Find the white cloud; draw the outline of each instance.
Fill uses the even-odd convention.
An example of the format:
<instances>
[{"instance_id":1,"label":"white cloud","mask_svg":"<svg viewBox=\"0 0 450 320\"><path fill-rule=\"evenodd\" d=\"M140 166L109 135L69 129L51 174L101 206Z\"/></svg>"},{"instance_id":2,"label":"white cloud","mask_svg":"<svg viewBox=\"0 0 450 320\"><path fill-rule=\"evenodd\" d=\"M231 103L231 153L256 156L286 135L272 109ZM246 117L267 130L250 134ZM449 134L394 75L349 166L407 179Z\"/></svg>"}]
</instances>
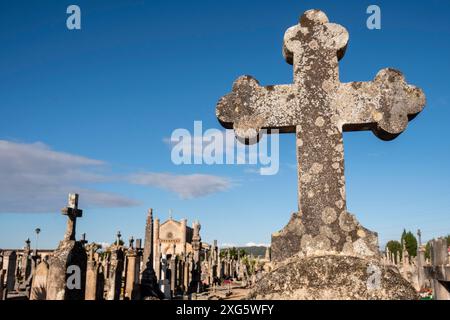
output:
<instances>
[{"instance_id":1,"label":"white cloud","mask_svg":"<svg viewBox=\"0 0 450 320\"><path fill-rule=\"evenodd\" d=\"M155 187L171 191L179 195L183 199L191 199L206 196L211 194L228 190L232 184L230 179L218 176L201 174L181 175L177 175L165 173L146 172L148 173L142 173L131 175L128 182L139 185Z\"/></svg>"},{"instance_id":2,"label":"white cloud","mask_svg":"<svg viewBox=\"0 0 450 320\"><path fill-rule=\"evenodd\" d=\"M246 243L245 246L246 247L269 247L270 245L262 243L260 243L248 242L250 243Z\"/></svg>"},{"instance_id":3,"label":"white cloud","mask_svg":"<svg viewBox=\"0 0 450 320\"><path fill-rule=\"evenodd\" d=\"M238 248L247 247L269 247L270 245L262 243L247 242L249 243L238 245L240 244L230 243L224 243L219 246L221 248L235 248L240 247Z\"/></svg>"},{"instance_id":4,"label":"white cloud","mask_svg":"<svg viewBox=\"0 0 450 320\"><path fill-rule=\"evenodd\" d=\"M80 206L111 207L123 207L134 206L138 202L116 194L92 190L89 185L95 183L107 182L112 179L95 171L105 166L105 162L67 153L54 151L42 143L26 144L0 140L0 213L44 213L59 212L60 208L66 203L67 194L73 192L80 193Z\"/></svg>"},{"instance_id":5,"label":"white cloud","mask_svg":"<svg viewBox=\"0 0 450 320\"><path fill-rule=\"evenodd\" d=\"M122 176L104 173L107 163L101 161L67 153L52 150L46 145L42 143L35 143L29 144L0 140L0 213L49 213L58 212L66 203L68 193L80 193L80 208L98 207L109 208L134 206L140 204L136 201L114 193L93 189L93 185L101 183L116 182L161 188L177 194L183 199L190 199L228 190L231 186L231 181L227 178L211 175L198 174L186 175L176 175L168 173L147 172Z\"/></svg>"},{"instance_id":6,"label":"white cloud","mask_svg":"<svg viewBox=\"0 0 450 320\"><path fill-rule=\"evenodd\" d=\"M219 247L222 248L230 248L239 247L238 245L231 243L222 243L224 244L220 244Z\"/></svg>"}]
</instances>

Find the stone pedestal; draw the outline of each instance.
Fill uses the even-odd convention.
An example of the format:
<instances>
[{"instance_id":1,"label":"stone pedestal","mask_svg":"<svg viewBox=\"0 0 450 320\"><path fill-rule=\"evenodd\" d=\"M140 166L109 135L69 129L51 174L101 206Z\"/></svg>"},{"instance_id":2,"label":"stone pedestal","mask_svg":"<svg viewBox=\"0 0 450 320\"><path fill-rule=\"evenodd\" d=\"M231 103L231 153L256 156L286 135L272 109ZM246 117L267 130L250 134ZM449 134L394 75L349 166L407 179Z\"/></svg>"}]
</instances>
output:
<instances>
[{"instance_id":1,"label":"stone pedestal","mask_svg":"<svg viewBox=\"0 0 450 320\"><path fill-rule=\"evenodd\" d=\"M138 297L138 290L139 286L138 285L139 273L138 258L136 253L134 250L128 252L127 257L127 263L126 280L125 295L125 299L134 300Z\"/></svg>"},{"instance_id":2,"label":"stone pedestal","mask_svg":"<svg viewBox=\"0 0 450 320\"><path fill-rule=\"evenodd\" d=\"M9 251L4 253L3 260L3 267L5 271L5 277L6 285L5 289L9 292L13 291L15 287L16 279L16 277L17 255L15 251Z\"/></svg>"},{"instance_id":3,"label":"stone pedestal","mask_svg":"<svg viewBox=\"0 0 450 320\"><path fill-rule=\"evenodd\" d=\"M331 228L325 223L314 227L309 220L303 221L301 214L294 213L286 227L282 231L272 234L271 253L271 262L280 262L297 254L307 256L312 254L329 253L336 253L341 252L348 255L355 255L363 257L371 257L378 256L379 254L377 233L368 230L359 224L355 217L348 213L339 217L331 214L331 216L323 216L324 223L339 219L339 227ZM332 241L333 242L333 247L340 248L339 252L330 250ZM314 234L307 233L306 230L317 230ZM304 227L308 224L308 228Z\"/></svg>"},{"instance_id":4,"label":"stone pedestal","mask_svg":"<svg viewBox=\"0 0 450 320\"><path fill-rule=\"evenodd\" d=\"M432 277L433 295L435 300L450 300L450 267L447 266L448 260L448 251L447 240L443 238L431 240L431 247L432 273Z\"/></svg>"},{"instance_id":5,"label":"stone pedestal","mask_svg":"<svg viewBox=\"0 0 450 320\"><path fill-rule=\"evenodd\" d=\"M36 268L33 277L30 293L30 300L47 300L47 282L48 278L49 266L46 261L42 261Z\"/></svg>"},{"instance_id":6,"label":"stone pedestal","mask_svg":"<svg viewBox=\"0 0 450 320\"><path fill-rule=\"evenodd\" d=\"M397 268L383 265L379 259L366 259L358 257L339 255L326 255L302 258L298 257L293 257L281 263L277 268L260 279L252 290L249 298L267 300L277 299L282 300L414 300L418 299L416 291L399 273Z\"/></svg>"},{"instance_id":7,"label":"stone pedestal","mask_svg":"<svg viewBox=\"0 0 450 320\"><path fill-rule=\"evenodd\" d=\"M119 300L121 291L122 281L122 274L124 266L124 256L123 251L119 248L114 248L112 251L109 272L108 277L108 281L107 300Z\"/></svg>"},{"instance_id":8,"label":"stone pedestal","mask_svg":"<svg viewBox=\"0 0 450 320\"><path fill-rule=\"evenodd\" d=\"M4 284L5 272L4 270L0 268L0 300L4 300Z\"/></svg>"},{"instance_id":9,"label":"stone pedestal","mask_svg":"<svg viewBox=\"0 0 450 320\"><path fill-rule=\"evenodd\" d=\"M102 271L103 266L97 261L93 260L88 262L87 266L86 279L86 285L85 300L103 300L104 279L104 275Z\"/></svg>"},{"instance_id":10,"label":"stone pedestal","mask_svg":"<svg viewBox=\"0 0 450 320\"><path fill-rule=\"evenodd\" d=\"M86 273L87 263L87 256L83 244L77 241L71 240L63 240L57 249L53 254L49 261L49 269L47 285L47 300L84 300L85 296ZM72 270L79 270L80 284L79 288L74 288L72 289L67 286L67 281L69 276L73 275L73 273L67 274L68 268L76 265L77 268Z\"/></svg>"}]
</instances>

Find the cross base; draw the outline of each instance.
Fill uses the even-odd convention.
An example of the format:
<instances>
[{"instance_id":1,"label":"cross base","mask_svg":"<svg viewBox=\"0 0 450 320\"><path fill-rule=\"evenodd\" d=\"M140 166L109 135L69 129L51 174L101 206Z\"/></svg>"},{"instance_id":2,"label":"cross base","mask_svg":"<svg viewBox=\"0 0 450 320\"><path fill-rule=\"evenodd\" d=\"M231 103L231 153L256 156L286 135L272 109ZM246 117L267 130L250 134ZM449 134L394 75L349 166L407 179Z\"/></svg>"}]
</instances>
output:
<instances>
[{"instance_id":1,"label":"cross base","mask_svg":"<svg viewBox=\"0 0 450 320\"><path fill-rule=\"evenodd\" d=\"M247 298L259 300L418 300L417 292L408 281L404 279L394 266L385 266L381 260L344 255L332 254L308 257L294 257L283 262L257 282Z\"/></svg>"},{"instance_id":2,"label":"cross base","mask_svg":"<svg viewBox=\"0 0 450 320\"><path fill-rule=\"evenodd\" d=\"M326 254L343 254L362 257L379 257L378 238L378 234L365 228L358 222L354 216L349 213L340 222L340 228L332 229L325 224L321 225L310 225L315 222L303 221L301 213L294 213L289 222L284 229L272 235L271 252L271 261L276 262L281 262L295 255L306 256L314 256ZM314 234L308 232L305 230L316 230Z\"/></svg>"}]
</instances>

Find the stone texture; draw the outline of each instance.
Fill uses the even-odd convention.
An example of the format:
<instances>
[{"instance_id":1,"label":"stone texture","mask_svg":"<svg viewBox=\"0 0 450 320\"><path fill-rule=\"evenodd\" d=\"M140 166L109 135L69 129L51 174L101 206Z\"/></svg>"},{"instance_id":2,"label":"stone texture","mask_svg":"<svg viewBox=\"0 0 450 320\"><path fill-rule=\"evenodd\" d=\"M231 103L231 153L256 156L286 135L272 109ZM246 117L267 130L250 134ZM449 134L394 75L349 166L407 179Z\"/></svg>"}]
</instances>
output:
<instances>
[{"instance_id":1,"label":"stone texture","mask_svg":"<svg viewBox=\"0 0 450 320\"><path fill-rule=\"evenodd\" d=\"M1 268L0 269L0 301L3 300L4 300L4 294L5 290L4 286L5 270L4 270ZM0 266L1 267L1 264Z\"/></svg>"},{"instance_id":2,"label":"stone texture","mask_svg":"<svg viewBox=\"0 0 450 320\"><path fill-rule=\"evenodd\" d=\"M16 279L17 256L17 255L16 251L8 251L3 253L3 267L5 271L5 289L9 292L13 291L15 287Z\"/></svg>"},{"instance_id":3,"label":"stone texture","mask_svg":"<svg viewBox=\"0 0 450 320\"><path fill-rule=\"evenodd\" d=\"M301 214L294 213L289 222L284 229L276 233L272 234L271 253L271 262L280 262L290 257L294 254L300 252L306 255L316 255L329 253L330 241L339 242L343 242L342 252L350 255L367 256L374 256L378 255L378 238L376 233L370 231L362 226L352 214L348 213L342 213L342 221L345 221L344 229L352 231L349 233L354 235L353 238L360 238L360 240L352 241L350 236L343 239L328 226L319 226L319 236L314 237L305 235L305 228L303 223Z\"/></svg>"},{"instance_id":4,"label":"stone texture","mask_svg":"<svg viewBox=\"0 0 450 320\"><path fill-rule=\"evenodd\" d=\"M119 300L121 295L122 278L122 274L124 269L124 260L125 256L121 246L116 244L109 249L111 250L110 263L108 275L108 284L106 292L106 300ZM116 242L119 243L119 241Z\"/></svg>"},{"instance_id":5,"label":"stone texture","mask_svg":"<svg viewBox=\"0 0 450 320\"><path fill-rule=\"evenodd\" d=\"M76 228L76 219L82 216L82 210L78 209L78 194L69 194L68 202L68 206L62 209L62 214L68 216L66 232L63 240L60 242L58 247L52 255L49 261L49 266L46 296L47 300L84 300L85 296L86 275L87 263L87 255L84 247L84 243L75 240ZM79 288L69 289L67 285L67 280L70 275L67 271L70 266L77 266L80 271L81 283Z\"/></svg>"},{"instance_id":6,"label":"stone texture","mask_svg":"<svg viewBox=\"0 0 450 320\"><path fill-rule=\"evenodd\" d=\"M239 140L252 143L261 129L277 129L283 133L296 133L299 195L298 202L302 231L298 233L298 245L291 247L290 255L301 252L307 255L316 252L348 252L352 254L370 257L379 253L371 242L376 235L360 228L355 218L347 213L344 168L344 149L342 136L344 131L372 130L382 140L392 140L404 131L407 125L425 106L425 96L420 89L406 83L404 76L399 71L392 69L381 70L372 82L340 83L338 61L344 56L349 38L346 28L330 22L322 11L310 10L303 14L298 24L288 29L284 35L283 53L285 60L294 67L294 84L261 86L258 81L250 76L243 76L234 83L232 92L218 102L216 114L223 127L234 129Z\"/></svg>"},{"instance_id":7,"label":"stone texture","mask_svg":"<svg viewBox=\"0 0 450 320\"><path fill-rule=\"evenodd\" d=\"M284 133L296 133L298 179L298 211L283 230L272 236L272 261L279 266L258 282L252 297L276 299L417 299L414 290L394 268L382 269L381 289L368 291L367 274L368 267L382 268L378 247L377 234L366 229L347 210L345 185L343 131L371 130L379 139L392 140L404 131L409 123L425 106L425 96L421 89L408 84L401 72L393 69L382 69L372 81L341 83L339 79L339 62L344 56L349 38L348 33L344 27L330 22L325 14L318 10L308 10L302 16L299 23L286 31L283 44L283 54L286 62L293 65L294 84L262 86L251 76L242 76L234 83L232 92L220 99L216 109L217 118L225 128L234 129L237 139L249 144L257 142L261 129Z\"/></svg>"},{"instance_id":8,"label":"stone texture","mask_svg":"<svg viewBox=\"0 0 450 320\"><path fill-rule=\"evenodd\" d=\"M83 246L79 241L69 241L65 240L60 242L58 247L49 260L49 269L47 285L47 300L85 300L86 271L87 267L87 255ZM69 274L66 273L69 266L78 266L80 270L81 281L81 285L79 289L69 289L67 286L67 281Z\"/></svg>"},{"instance_id":9,"label":"stone texture","mask_svg":"<svg viewBox=\"0 0 450 320\"><path fill-rule=\"evenodd\" d=\"M46 300L47 296L47 283L49 267L48 263L44 259L36 268L35 272L33 276L31 288L30 293L30 300Z\"/></svg>"},{"instance_id":10,"label":"stone texture","mask_svg":"<svg viewBox=\"0 0 450 320\"><path fill-rule=\"evenodd\" d=\"M399 274L398 269L392 266L385 266L376 259L370 259L341 255L326 255L303 258L291 258L282 263L276 269L264 276L258 281L248 297L249 299L268 300L276 299L283 300L411 300L418 299L417 293L411 285ZM373 268L379 268L380 272L379 286L368 285L373 275Z\"/></svg>"}]
</instances>

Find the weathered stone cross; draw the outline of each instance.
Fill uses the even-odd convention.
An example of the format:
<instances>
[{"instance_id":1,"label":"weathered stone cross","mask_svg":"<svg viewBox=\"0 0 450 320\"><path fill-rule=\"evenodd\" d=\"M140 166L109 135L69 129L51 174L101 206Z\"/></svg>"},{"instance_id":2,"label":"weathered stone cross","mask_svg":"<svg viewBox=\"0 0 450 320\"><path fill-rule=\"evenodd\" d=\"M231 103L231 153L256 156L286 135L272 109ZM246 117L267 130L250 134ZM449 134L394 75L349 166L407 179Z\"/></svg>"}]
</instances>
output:
<instances>
[{"instance_id":1,"label":"weathered stone cross","mask_svg":"<svg viewBox=\"0 0 450 320\"><path fill-rule=\"evenodd\" d=\"M76 219L83 216L82 215L83 211L79 209L78 208L78 199L79 195L77 194L69 194L68 201L68 205L67 207L62 209L61 211L63 215L67 215L68 219L66 231L64 238L64 240L75 240L76 224Z\"/></svg>"},{"instance_id":2,"label":"weathered stone cross","mask_svg":"<svg viewBox=\"0 0 450 320\"><path fill-rule=\"evenodd\" d=\"M256 137L260 129L278 129L283 133L296 133L298 166L299 210L302 220L301 250L305 252L315 250L349 252L364 255L374 254L358 239L365 238L364 229L359 227L353 216L347 213L345 188L343 131L371 130L382 140L392 140L405 130L408 124L425 106L425 96L419 88L407 84L401 72L391 69L381 70L372 82L362 82L340 83L338 61L344 56L349 37L345 27L329 22L327 17L322 11L310 10L303 14L299 24L288 29L284 37L283 54L286 61L294 66L294 84L288 85L260 86L258 81L249 76L243 76L234 83L233 91L219 101L216 112L218 119L225 128L233 129L240 140L248 141Z\"/></svg>"}]
</instances>

